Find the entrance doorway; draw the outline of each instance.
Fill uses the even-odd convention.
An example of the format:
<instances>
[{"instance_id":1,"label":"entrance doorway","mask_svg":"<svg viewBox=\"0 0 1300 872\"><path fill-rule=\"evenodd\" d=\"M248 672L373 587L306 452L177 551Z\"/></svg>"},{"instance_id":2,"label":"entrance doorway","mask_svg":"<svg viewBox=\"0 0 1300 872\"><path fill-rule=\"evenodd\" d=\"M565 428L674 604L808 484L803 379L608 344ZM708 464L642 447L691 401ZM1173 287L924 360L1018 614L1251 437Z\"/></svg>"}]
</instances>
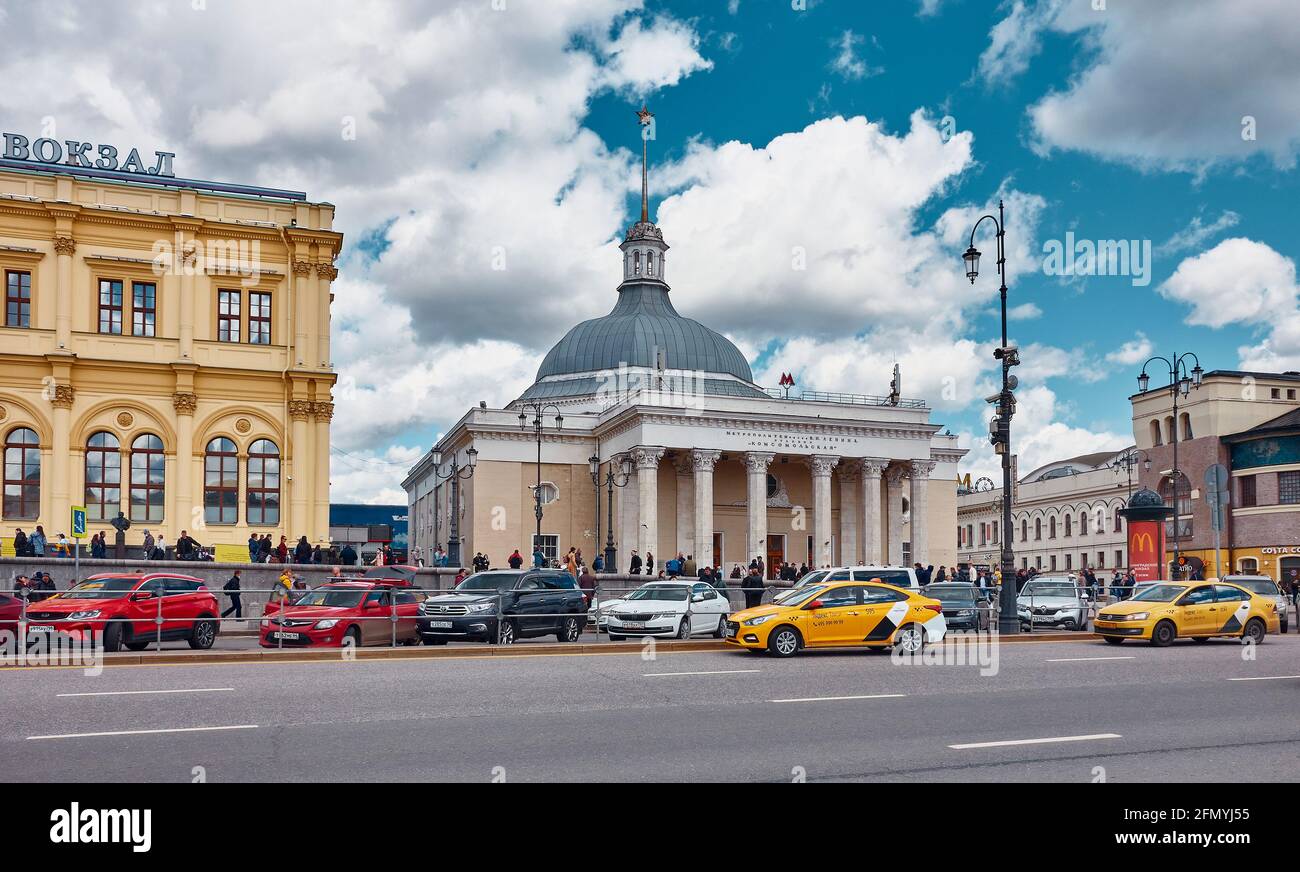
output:
<instances>
[{"instance_id":1,"label":"entrance doorway","mask_svg":"<svg viewBox=\"0 0 1300 872\"><path fill-rule=\"evenodd\" d=\"M785 559L785 534L768 534L765 574L768 579L775 579L782 563Z\"/></svg>"},{"instance_id":2,"label":"entrance doorway","mask_svg":"<svg viewBox=\"0 0 1300 872\"><path fill-rule=\"evenodd\" d=\"M1284 589L1290 592L1292 583L1300 579L1300 557L1286 557L1280 559L1280 571L1281 575L1280 582L1284 585Z\"/></svg>"},{"instance_id":3,"label":"entrance doorway","mask_svg":"<svg viewBox=\"0 0 1300 872\"><path fill-rule=\"evenodd\" d=\"M711 556L712 562L711 566L721 568L723 565L723 532L715 531L712 535L712 554Z\"/></svg>"}]
</instances>

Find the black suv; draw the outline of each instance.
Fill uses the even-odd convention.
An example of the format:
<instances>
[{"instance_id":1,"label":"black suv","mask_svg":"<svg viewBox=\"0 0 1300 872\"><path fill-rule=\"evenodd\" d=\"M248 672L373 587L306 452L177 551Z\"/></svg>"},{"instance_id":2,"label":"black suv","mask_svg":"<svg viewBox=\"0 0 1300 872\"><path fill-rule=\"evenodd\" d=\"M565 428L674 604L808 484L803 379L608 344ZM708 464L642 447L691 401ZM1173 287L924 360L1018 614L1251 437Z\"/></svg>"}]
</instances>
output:
<instances>
[{"instance_id":1,"label":"black suv","mask_svg":"<svg viewBox=\"0 0 1300 872\"><path fill-rule=\"evenodd\" d=\"M587 610L584 595L572 576L565 571L542 569L490 570L469 576L452 592L431 596L422 603L417 628L425 644L444 644L450 640L479 641L509 645L520 638L555 634L560 642L573 642L580 638L586 623Z\"/></svg>"}]
</instances>

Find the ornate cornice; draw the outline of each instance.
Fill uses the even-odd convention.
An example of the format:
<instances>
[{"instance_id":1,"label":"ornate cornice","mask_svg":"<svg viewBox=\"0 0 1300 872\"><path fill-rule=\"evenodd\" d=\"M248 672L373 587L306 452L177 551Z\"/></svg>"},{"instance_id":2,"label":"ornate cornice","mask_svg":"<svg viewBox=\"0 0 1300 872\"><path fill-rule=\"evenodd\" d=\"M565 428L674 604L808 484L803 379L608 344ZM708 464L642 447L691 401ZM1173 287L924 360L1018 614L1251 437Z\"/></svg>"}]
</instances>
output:
<instances>
[{"instance_id":1,"label":"ornate cornice","mask_svg":"<svg viewBox=\"0 0 1300 872\"><path fill-rule=\"evenodd\" d=\"M913 478L919 478L928 480L929 475L934 471L937 466L937 462L926 460L910 460L911 472Z\"/></svg>"},{"instance_id":2,"label":"ornate cornice","mask_svg":"<svg viewBox=\"0 0 1300 872\"><path fill-rule=\"evenodd\" d=\"M196 394L191 392L177 392L173 394L173 405L174 409L178 414L193 415L197 408L197 403L198 399Z\"/></svg>"},{"instance_id":3,"label":"ornate cornice","mask_svg":"<svg viewBox=\"0 0 1300 872\"><path fill-rule=\"evenodd\" d=\"M882 458L865 458L859 461L860 472L865 479L873 478L879 480L889 465L889 460Z\"/></svg>"},{"instance_id":4,"label":"ornate cornice","mask_svg":"<svg viewBox=\"0 0 1300 872\"><path fill-rule=\"evenodd\" d=\"M304 277L310 275L313 270L314 265L310 261L294 260L291 266L294 275Z\"/></svg>"},{"instance_id":5,"label":"ornate cornice","mask_svg":"<svg viewBox=\"0 0 1300 872\"><path fill-rule=\"evenodd\" d=\"M75 389L72 385L66 384L59 384L54 386L53 394L50 398L51 403L55 408L69 409L73 406L75 399Z\"/></svg>"},{"instance_id":6,"label":"ornate cornice","mask_svg":"<svg viewBox=\"0 0 1300 872\"><path fill-rule=\"evenodd\" d=\"M313 404L313 413L317 420L324 420L328 421L332 419L334 412L334 404L331 402L317 402Z\"/></svg>"},{"instance_id":7,"label":"ornate cornice","mask_svg":"<svg viewBox=\"0 0 1300 872\"><path fill-rule=\"evenodd\" d=\"M77 247L74 238L67 236L59 236L54 238L53 242L56 253L60 255L74 255Z\"/></svg>"}]
</instances>

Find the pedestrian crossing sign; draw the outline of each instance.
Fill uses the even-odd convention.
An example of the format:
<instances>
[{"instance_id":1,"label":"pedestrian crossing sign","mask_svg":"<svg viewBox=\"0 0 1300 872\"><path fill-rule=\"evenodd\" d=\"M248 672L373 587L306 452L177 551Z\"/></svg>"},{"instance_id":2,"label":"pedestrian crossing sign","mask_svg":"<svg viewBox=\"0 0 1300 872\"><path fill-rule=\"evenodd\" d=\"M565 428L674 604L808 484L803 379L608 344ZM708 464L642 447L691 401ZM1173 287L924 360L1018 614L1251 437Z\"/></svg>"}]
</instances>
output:
<instances>
[{"instance_id":1,"label":"pedestrian crossing sign","mask_svg":"<svg viewBox=\"0 0 1300 872\"><path fill-rule=\"evenodd\" d=\"M87 516L85 507L73 506L71 509L71 534L73 538L85 538L87 530Z\"/></svg>"}]
</instances>

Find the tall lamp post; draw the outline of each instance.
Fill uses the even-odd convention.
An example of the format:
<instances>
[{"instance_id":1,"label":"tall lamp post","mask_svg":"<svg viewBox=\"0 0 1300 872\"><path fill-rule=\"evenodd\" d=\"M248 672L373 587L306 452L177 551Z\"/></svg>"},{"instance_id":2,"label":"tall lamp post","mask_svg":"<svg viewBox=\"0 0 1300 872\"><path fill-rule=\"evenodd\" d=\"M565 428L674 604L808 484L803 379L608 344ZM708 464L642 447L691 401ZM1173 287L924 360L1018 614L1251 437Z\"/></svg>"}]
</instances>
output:
<instances>
[{"instance_id":1,"label":"tall lamp post","mask_svg":"<svg viewBox=\"0 0 1300 872\"><path fill-rule=\"evenodd\" d=\"M478 451L472 447L466 451L467 465L461 468L457 453L452 453L449 472L445 476L439 471L442 464L442 453L435 450L432 454L433 466L433 475L437 481L451 481L451 508L449 526L448 561L450 565L460 568L460 545L459 524L460 508L459 485L461 481L470 479L473 475L476 467Z\"/></svg>"},{"instance_id":2,"label":"tall lamp post","mask_svg":"<svg viewBox=\"0 0 1300 872\"><path fill-rule=\"evenodd\" d=\"M1140 463L1147 472L1151 469L1152 462L1148 454L1141 449L1131 448L1116 457L1113 462L1113 467L1117 477L1123 469L1127 480L1127 490L1126 505L1132 497L1133 489L1133 471Z\"/></svg>"},{"instance_id":3,"label":"tall lamp post","mask_svg":"<svg viewBox=\"0 0 1300 872\"><path fill-rule=\"evenodd\" d=\"M632 465L630 459L624 455L619 463L619 472L615 472L612 460L602 479L607 491L607 531L603 564L606 572L615 572L617 565L615 541L613 535L613 493L615 487L622 488L627 486L632 476ZM599 490L602 482L600 457L594 454L589 460L590 471L594 486Z\"/></svg>"},{"instance_id":4,"label":"tall lamp post","mask_svg":"<svg viewBox=\"0 0 1300 872\"><path fill-rule=\"evenodd\" d=\"M541 483L541 455L543 434L545 429L544 416L549 409L555 409L555 430L562 429L563 417L558 407L554 404L545 404L540 402L524 403L524 408L532 411L534 415L531 424L534 431L536 443L536 483L534 487L536 528L533 546L534 551L540 547L542 530L543 506ZM526 412L521 411L518 417L521 429L527 429L530 423Z\"/></svg>"},{"instance_id":5,"label":"tall lamp post","mask_svg":"<svg viewBox=\"0 0 1300 872\"><path fill-rule=\"evenodd\" d=\"M1204 371L1199 362L1199 358L1192 352L1175 354L1170 358L1155 356L1146 361L1138 378L1139 391L1145 394L1151 381L1146 369L1155 361L1161 361L1168 369L1169 386L1168 390L1172 399L1172 418L1173 424L1171 436L1173 459L1171 478L1174 511L1172 522L1173 568L1171 575L1176 574L1180 555L1180 511L1179 502L1181 494L1180 481L1182 476L1178 461L1179 423L1178 403L1180 398L1186 399L1192 390L1201 387ZM1189 370L1187 365L1189 359L1195 365ZM1190 481L1187 489L1190 497Z\"/></svg>"},{"instance_id":6,"label":"tall lamp post","mask_svg":"<svg viewBox=\"0 0 1300 872\"><path fill-rule=\"evenodd\" d=\"M1012 512L1011 423L1015 407L1014 391L1019 381L1009 370L1019 364L1018 349L1009 345L1007 325L1007 300L1004 203L999 200L997 217L987 213L977 221L971 230L969 247L963 255L967 276L973 284L977 276L981 253L973 246L975 233L984 221L992 221L996 229L996 250L1001 312L1001 346L993 352L1002 369L1002 390L988 401L996 404L997 411L990 424L990 441L1002 458L1003 484L1002 491L1001 584L999 622L999 633L1011 635L1019 634L1020 626L1017 611L1014 558L1011 540Z\"/></svg>"}]
</instances>

